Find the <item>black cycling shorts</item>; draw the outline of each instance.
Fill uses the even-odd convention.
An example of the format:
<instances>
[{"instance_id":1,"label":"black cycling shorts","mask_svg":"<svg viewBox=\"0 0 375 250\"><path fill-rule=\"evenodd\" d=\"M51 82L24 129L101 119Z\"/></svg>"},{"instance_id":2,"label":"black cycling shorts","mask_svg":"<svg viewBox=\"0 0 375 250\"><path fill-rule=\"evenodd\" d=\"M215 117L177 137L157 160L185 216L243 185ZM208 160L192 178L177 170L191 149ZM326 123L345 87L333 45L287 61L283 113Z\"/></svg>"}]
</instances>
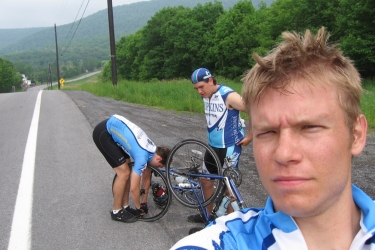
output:
<instances>
[{"instance_id":1,"label":"black cycling shorts","mask_svg":"<svg viewBox=\"0 0 375 250\"><path fill-rule=\"evenodd\" d=\"M110 164L112 168L115 168L125 163L127 158L128 160L130 157L127 153L123 151L121 147L114 141L112 137L108 132L106 126L108 119L106 119L98 124L94 129L93 132L93 139L97 147L103 155L108 163Z\"/></svg>"},{"instance_id":2,"label":"black cycling shorts","mask_svg":"<svg viewBox=\"0 0 375 250\"><path fill-rule=\"evenodd\" d=\"M217 166L216 166L214 158L213 159L212 154L207 151L206 152L204 157L205 165L210 174L218 174ZM227 148L218 148L210 147L214 150L218 157L220 161L221 166L223 166L224 160L225 156L226 158Z\"/></svg>"},{"instance_id":3,"label":"black cycling shorts","mask_svg":"<svg viewBox=\"0 0 375 250\"><path fill-rule=\"evenodd\" d=\"M218 157L220 162L221 166L224 166L224 159L229 156L229 160L232 165L233 163L233 167L238 168L239 158L242 150L242 146L238 145L234 145L227 148L222 148L210 147L214 150ZM206 169L212 174L218 174L217 167L215 163L215 161L211 154L207 151L206 152L204 157Z\"/></svg>"}]
</instances>

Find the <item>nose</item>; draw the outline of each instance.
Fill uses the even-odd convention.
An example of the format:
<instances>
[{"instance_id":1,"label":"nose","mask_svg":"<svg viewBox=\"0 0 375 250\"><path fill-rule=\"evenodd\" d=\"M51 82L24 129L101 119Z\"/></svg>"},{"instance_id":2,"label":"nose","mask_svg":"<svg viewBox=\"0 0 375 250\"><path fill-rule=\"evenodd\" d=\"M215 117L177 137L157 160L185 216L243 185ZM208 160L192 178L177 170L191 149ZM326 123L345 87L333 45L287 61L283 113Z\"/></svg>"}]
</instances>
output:
<instances>
[{"instance_id":1,"label":"nose","mask_svg":"<svg viewBox=\"0 0 375 250\"><path fill-rule=\"evenodd\" d=\"M302 158L302 154L300 151L299 143L299 139L297 134L290 130L283 130L279 132L279 134L278 141L276 147L274 155L275 161L279 163L281 165L286 165L293 164L299 162Z\"/></svg>"}]
</instances>

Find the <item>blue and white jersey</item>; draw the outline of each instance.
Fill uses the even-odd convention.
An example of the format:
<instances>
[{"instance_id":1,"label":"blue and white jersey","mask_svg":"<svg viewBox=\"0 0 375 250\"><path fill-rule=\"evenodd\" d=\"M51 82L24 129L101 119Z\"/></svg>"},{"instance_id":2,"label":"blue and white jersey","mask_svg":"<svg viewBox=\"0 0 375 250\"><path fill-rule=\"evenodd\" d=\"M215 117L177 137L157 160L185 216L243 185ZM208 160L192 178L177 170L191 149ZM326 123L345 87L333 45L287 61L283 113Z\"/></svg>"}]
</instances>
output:
<instances>
[{"instance_id":1,"label":"blue and white jersey","mask_svg":"<svg viewBox=\"0 0 375 250\"><path fill-rule=\"evenodd\" d=\"M240 141L244 138L244 131L240 121L240 111L233 109L228 109L226 105L226 99L228 95L234 91L230 88L224 85L220 85L217 91L209 98L203 98L208 132L208 140L209 144L213 147L220 148L226 148L234 145Z\"/></svg>"},{"instance_id":2,"label":"blue and white jersey","mask_svg":"<svg viewBox=\"0 0 375 250\"><path fill-rule=\"evenodd\" d=\"M307 245L302 234L292 217L282 212L274 212L272 200L269 197L264 208L248 208L219 218L214 221L203 230L188 236L179 241L171 249L185 250L192 249L252 249L256 250L263 249L278 250L283 249L290 250L288 249L308 250ZM361 210L361 219L360 224L361 228L354 239L349 250L375 250L375 205L374 201L356 186L352 185L353 200Z\"/></svg>"},{"instance_id":3,"label":"blue and white jersey","mask_svg":"<svg viewBox=\"0 0 375 250\"><path fill-rule=\"evenodd\" d=\"M156 148L155 144L151 141L143 130L139 127L125 118L121 116L117 115L112 115L109 119L106 124L107 130L114 140L127 154L133 158L134 162L133 170L140 176L146 167L147 163L151 161L155 154Z\"/></svg>"}]
</instances>

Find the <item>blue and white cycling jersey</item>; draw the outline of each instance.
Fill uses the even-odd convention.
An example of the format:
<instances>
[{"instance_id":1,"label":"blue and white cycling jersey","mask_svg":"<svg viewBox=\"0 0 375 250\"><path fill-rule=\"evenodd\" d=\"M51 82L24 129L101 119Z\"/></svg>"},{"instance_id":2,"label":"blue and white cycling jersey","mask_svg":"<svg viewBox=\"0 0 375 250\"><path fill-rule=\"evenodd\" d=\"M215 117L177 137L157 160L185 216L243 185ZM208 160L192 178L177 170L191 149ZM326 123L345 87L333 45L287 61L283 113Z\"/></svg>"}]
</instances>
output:
<instances>
[{"instance_id":1,"label":"blue and white cycling jersey","mask_svg":"<svg viewBox=\"0 0 375 250\"><path fill-rule=\"evenodd\" d=\"M252 249L256 250L263 249L277 250L284 249L288 250L290 249L307 250L308 248L302 233L296 224L292 217L282 212L274 212L272 199L268 198L265 208L249 208L234 212L226 216L220 217L214 221L203 230L188 236L179 241L171 248L180 250L197 249ZM352 242L350 250L375 250L375 204L373 200L357 187L352 184L352 193L354 201L361 210L360 230Z\"/></svg>"},{"instance_id":2,"label":"blue and white cycling jersey","mask_svg":"<svg viewBox=\"0 0 375 250\"><path fill-rule=\"evenodd\" d=\"M234 91L230 88L224 85L220 85L217 91L209 98L203 98L206 118L207 121L208 137L209 144L213 147L220 148L226 148L234 145L240 141L244 138L244 131L240 121L240 111L233 109L228 109L226 105L226 99L228 95Z\"/></svg>"},{"instance_id":3,"label":"blue and white cycling jersey","mask_svg":"<svg viewBox=\"0 0 375 250\"><path fill-rule=\"evenodd\" d=\"M112 115L109 119L106 124L107 130L114 140L127 154L133 158L134 162L133 170L140 176L146 167L147 163L151 161L155 154L156 149L156 145L151 141L143 130L139 127L125 118L121 116L117 115Z\"/></svg>"}]
</instances>

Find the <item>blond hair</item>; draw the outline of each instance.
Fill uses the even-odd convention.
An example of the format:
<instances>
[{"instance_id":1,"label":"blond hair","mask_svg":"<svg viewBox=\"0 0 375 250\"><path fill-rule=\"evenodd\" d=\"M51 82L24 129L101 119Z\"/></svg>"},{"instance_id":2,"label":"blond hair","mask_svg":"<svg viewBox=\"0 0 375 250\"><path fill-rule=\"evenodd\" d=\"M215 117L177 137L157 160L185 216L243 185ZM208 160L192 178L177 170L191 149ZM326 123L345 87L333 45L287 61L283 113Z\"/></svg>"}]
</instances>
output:
<instances>
[{"instance_id":1,"label":"blond hair","mask_svg":"<svg viewBox=\"0 0 375 250\"><path fill-rule=\"evenodd\" d=\"M340 49L334 44L332 45L328 44L329 35L322 26L315 36L307 29L303 37L295 32L282 32L283 41L265 57L253 54L256 64L252 69L250 69L242 79L243 82L242 95L249 115L251 105L255 104L260 99L267 88L272 88L284 93L288 93L286 87L290 84L292 80L304 79L313 85L320 83L337 87L337 96L338 102L345 112L347 125L352 128L354 122L361 113L360 106L360 98L363 91L361 84L361 79L359 73L349 58L345 57Z\"/></svg>"}]
</instances>

